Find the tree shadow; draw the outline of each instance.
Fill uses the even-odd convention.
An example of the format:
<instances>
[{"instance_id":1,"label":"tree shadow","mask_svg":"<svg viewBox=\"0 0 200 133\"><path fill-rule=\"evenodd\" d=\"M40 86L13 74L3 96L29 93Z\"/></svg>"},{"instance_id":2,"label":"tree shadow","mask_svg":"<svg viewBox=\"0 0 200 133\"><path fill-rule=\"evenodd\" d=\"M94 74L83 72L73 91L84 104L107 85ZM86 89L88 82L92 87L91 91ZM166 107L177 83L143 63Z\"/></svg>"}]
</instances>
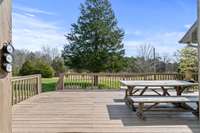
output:
<instances>
[{"instance_id":1,"label":"tree shadow","mask_svg":"<svg viewBox=\"0 0 200 133\"><path fill-rule=\"evenodd\" d=\"M136 112L133 112L127 105L123 104L117 104L115 105L107 105L107 108L109 115L110 120L121 120L121 121L125 127L127 126L131 127L130 126L134 127L135 126L152 126L156 127L161 126L165 127L170 126L183 125L189 127L192 131L196 132L197 128L200 130L200 123L197 118L190 113L188 112L169 112L165 111L157 112L145 112L146 120L141 120L136 116Z\"/></svg>"}]
</instances>

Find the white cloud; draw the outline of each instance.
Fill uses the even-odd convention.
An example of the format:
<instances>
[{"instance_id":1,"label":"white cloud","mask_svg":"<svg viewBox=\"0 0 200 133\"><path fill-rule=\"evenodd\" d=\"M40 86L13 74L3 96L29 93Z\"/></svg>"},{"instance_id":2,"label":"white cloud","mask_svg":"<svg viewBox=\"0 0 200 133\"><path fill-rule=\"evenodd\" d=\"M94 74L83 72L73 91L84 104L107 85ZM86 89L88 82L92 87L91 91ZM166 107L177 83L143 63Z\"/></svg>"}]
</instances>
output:
<instances>
[{"instance_id":1,"label":"white cloud","mask_svg":"<svg viewBox=\"0 0 200 133\"><path fill-rule=\"evenodd\" d=\"M143 38L140 40L129 41L129 40L124 41L124 43L126 51L126 55L130 56L136 56L138 53L138 47L141 45L149 44L155 47L157 52L161 55L167 54L172 55L179 49L185 46L183 45L178 43L178 42L183 35L185 33L181 32L163 32L165 33L160 33L152 34L148 36Z\"/></svg>"},{"instance_id":2,"label":"white cloud","mask_svg":"<svg viewBox=\"0 0 200 133\"><path fill-rule=\"evenodd\" d=\"M185 28L188 29L192 26L191 24L188 24L184 25Z\"/></svg>"},{"instance_id":3,"label":"white cloud","mask_svg":"<svg viewBox=\"0 0 200 133\"><path fill-rule=\"evenodd\" d=\"M15 5L14 8L15 10L19 10L19 11L33 14L38 14L51 15L57 15L55 13L51 12L38 9L34 8L32 8L20 5Z\"/></svg>"},{"instance_id":4,"label":"white cloud","mask_svg":"<svg viewBox=\"0 0 200 133\"><path fill-rule=\"evenodd\" d=\"M127 31L125 32L127 36L128 35L138 36L142 35L142 32L138 30L134 30L136 31Z\"/></svg>"},{"instance_id":5,"label":"white cloud","mask_svg":"<svg viewBox=\"0 0 200 133\"><path fill-rule=\"evenodd\" d=\"M30 13L25 13L26 16L35 17L35 15Z\"/></svg>"},{"instance_id":6,"label":"white cloud","mask_svg":"<svg viewBox=\"0 0 200 133\"><path fill-rule=\"evenodd\" d=\"M13 40L15 48L20 49L27 49L32 51L36 51L40 50L42 46L47 45L48 45L51 47L56 47L60 49L62 49L64 44L66 43L64 35L64 32L62 32L61 28L54 23L56 22L51 22L43 20L36 16L37 15L32 12L44 13L46 13L41 11L33 9L31 13L21 12L20 13L16 12L13 13Z\"/></svg>"}]
</instances>

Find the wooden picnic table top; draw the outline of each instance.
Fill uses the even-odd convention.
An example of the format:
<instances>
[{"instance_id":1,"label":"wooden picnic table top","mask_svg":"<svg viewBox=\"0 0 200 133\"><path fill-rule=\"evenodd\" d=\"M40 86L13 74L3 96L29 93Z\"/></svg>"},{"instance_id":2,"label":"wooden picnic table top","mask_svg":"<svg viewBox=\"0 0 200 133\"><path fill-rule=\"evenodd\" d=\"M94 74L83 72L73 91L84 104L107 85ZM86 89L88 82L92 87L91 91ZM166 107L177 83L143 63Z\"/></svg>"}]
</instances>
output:
<instances>
[{"instance_id":1,"label":"wooden picnic table top","mask_svg":"<svg viewBox=\"0 0 200 133\"><path fill-rule=\"evenodd\" d=\"M160 86L168 87L183 86L196 86L199 84L197 83L192 83L187 81L181 80L132 80L128 81L124 80L119 81L124 85L127 86L140 86L155 87L162 87Z\"/></svg>"}]
</instances>

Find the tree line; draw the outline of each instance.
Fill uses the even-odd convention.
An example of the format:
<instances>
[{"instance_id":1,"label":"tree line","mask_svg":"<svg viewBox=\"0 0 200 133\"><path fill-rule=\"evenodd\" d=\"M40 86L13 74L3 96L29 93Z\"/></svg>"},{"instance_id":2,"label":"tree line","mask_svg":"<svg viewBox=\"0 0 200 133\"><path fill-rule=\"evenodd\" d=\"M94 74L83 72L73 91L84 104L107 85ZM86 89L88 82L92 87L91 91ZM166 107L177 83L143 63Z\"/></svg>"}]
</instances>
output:
<instances>
[{"instance_id":1,"label":"tree line","mask_svg":"<svg viewBox=\"0 0 200 133\"><path fill-rule=\"evenodd\" d=\"M43 47L42 47L41 51L31 52L27 50L15 50L14 55L13 71L13 75L16 76L20 76L36 74L42 74L42 77L47 78L53 77L54 76L58 76L60 72L61 73L66 71L66 67L65 67L63 58L60 56L59 51L59 50L55 48L51 48L47 46Z\"/></svg>"},{"instance_id":2,"label":"tree line","mask_svg":"<svg viewBox=\"0 0 200 133\"><path fill-rule=\"evenodd\" d=\"M155 72L164 73L175 72L184 73L188 71L195 72L193 73L197 72L198 68L197 50L193 48L184 48L178 51L174 55L172 61L172 57L165 55L159 56L158 52L155 58L153 57L153 53L151 49L153 49L153 46L149 45L142 45L137 49L138 55L134 57L123 57L123 61L121 69L119 69L116 71L111 68L100 72L109 72L132 73L146 73ZM15 76L36 74L40 73L44 77L48 78L49 77L58 76L60 72L61 73L68 71L75 72L90 72L92 71L80 69L82 70L79 70L70 68L66 63L65 65L64 59L56 48L51 48L46 46L41 49L41 51L33 52L32 52L25 50L15 50L13 69L13 75Z\"/></svg>"}]
</instances>

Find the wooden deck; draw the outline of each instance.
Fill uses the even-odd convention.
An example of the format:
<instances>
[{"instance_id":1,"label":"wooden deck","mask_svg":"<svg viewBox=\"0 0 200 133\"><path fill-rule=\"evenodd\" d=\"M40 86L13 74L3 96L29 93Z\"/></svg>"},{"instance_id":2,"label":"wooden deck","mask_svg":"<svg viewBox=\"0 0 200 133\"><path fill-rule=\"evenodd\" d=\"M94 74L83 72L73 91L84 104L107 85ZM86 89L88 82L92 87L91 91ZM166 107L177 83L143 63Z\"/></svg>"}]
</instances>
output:
<instances>
[{"instance_id":1,"label":"wooden deck","mask_svg":"<svg viewBox=\"0 0 200 133\"><path fill-rule=\"evenodd\" d=\"M135 112L133 112L126 106L122 100L124 96L124 92L79 92L56 92L44 93L34 97L14 106L13 109L13 133L51 133L82 132L99 133L103 132L108 133L112 132L119 133L123 132L130 133L196 133L200 133L200 123L195 116L190 113L184 112L183 113L177 112L146 112L147 120L145 121L140 120L136 117Z\"/></svg>"}]
</instances>

